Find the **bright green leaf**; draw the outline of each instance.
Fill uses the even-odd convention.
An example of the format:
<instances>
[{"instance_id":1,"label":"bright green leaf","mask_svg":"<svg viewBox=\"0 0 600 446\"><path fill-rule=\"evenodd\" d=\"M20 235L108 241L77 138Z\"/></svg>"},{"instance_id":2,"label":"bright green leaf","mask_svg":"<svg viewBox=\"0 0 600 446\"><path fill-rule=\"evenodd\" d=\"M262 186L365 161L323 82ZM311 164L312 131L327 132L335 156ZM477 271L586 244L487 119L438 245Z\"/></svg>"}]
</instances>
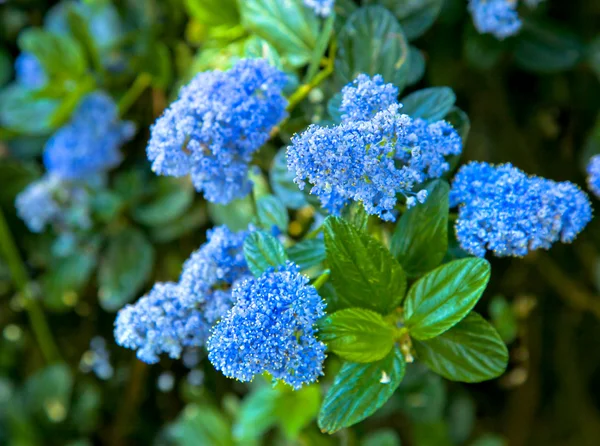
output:
<instances>
[{"instance_id":1,"label":"bright green leaf","mask_svg":"<svg viewBox=\"0 0 600 446\"><path fill-rule=\"evenodd\" d=\"M218 204L209 202L208 205L209 214L215 225L226 225L231 231L237 231L246 230L252 221L254 214L254 208L251 195L247 195L246 197L233 201L225 205Z\"/></svg>"},{"instance_id":2,"label":"bright green leaf","mask_svg":"<svg viewBox=\"0 0 600 446\"><path fill-rule=\"evenodd\" d=\"M99 289L98 293L100 304L105 311L115 311L135 298L147 281L153 269L155 253L154 248L141 231L129 227L109 240L108 246L101 261L98 273L98 279Z\"/></svg>"},{"instance_id":3,"label":"bright green leaf","mask_svg":"<svg viewBox=\"0 0 600 446\"><path fill-rule=\"evenodd\" d=\"M324 399L319 415L318 424L322 431L329 433L333 433L343 428L358 423L371 415L385 403L393 394L402 380L405 370L405 361L398 347L394 348L383 360L366 364L346 362L336 376Z\"/></svg>"},{"instance_id":4,"label":"bright green leaf","mask_svg":"<svg viewBox=\"0 0 600 446\"><path fill-rule=\"evenodd\" d=\"M428 188L429 195L425 203L416 205L404 213L397 225L391 241L391 251L403 267L409 277L417 277L431 270L440 264L446 253L448 245L449 186L444 180L436 180Z\"/></svg>"},{"instance_id":5,"label":"bright green leaf","mask_svg":"<svg viewBox=\"0 0 600 446\"><path fill-rule=\"evenodd\" d=\"M167 435L176 442L177 446L234 446L235 443L232 437L230 424L226 417L216 408L205 404L189 404L181 413L175 422L167 428Z\"/></svg>"},{"instance_id":6,"label":"bright green leaf","mask_svg":"<svg viewBox=\"0 0 600 446\"><path fill-rule=\"evenodd\" d=\"M419 49L412 45L409 45L409 71L407 77L407 85L412 85L418 83L422 78L425 72L426 65L425 58L423 54Z\"/></svg>"},{"instance_id":7,"label":"bright green leaf","mask_svg":"<svg viewBox=\"0 0 600 446\"><path fill-rule=\"evenodd\" d=\"M414 341L414 346L418 359L426 363L433 371L450 380L465 382L480 382L498 377L505 371L508 360L508 351L497 331L484 319L473 311L452 328L438 336L424 341Z\"/></svg>"},{"instance_id":8,"label":"bright green leaf","mask_svg":"<svg viewBox=\"0 0 600 446\"><path fill-rule=\"evenodd\" d=\"M278 198L290 209L299 209L307 205L304 194L298 187L294 180L295 174L287 169L286 150L280 150L275 157L270 172L270 181L272 189Z\"/></svg>"},{"instance_id":9,"label":"bright green leaf","mask_svg":"<svg viewBox=\"0 0 600 446\"><path fill-rule=\"evenodd\" d=\"M385 8L378 6L368 6L356 10L348 19L338 36L339 49L337 55L335 65L335 75L339 84L345 84L355 79L358 74L364 73L370 75L380 74L386 82L393 83L401 90L406 84L408 80L409 65L409 54L408 45L402 29L396 18Z\"/></svg>"},{"instance_id":10,"label":"bright green leaf","mask_svg":"<svg viewBox=\"0 0 600 446\"><path fill-rule=\"evenodd\" d=\"M433 122L444 118L452 108L456 100L456 97L452 89L448 87L431 87L416 91L403 98L401 102L403 105L402 112L414 118L422 118Z\"/></svg>"},{"instance_id":11,"label":"bright green leaf","mask_svg":"<svg viewBox=\"0 0 600 446\"><path fill-rule=\"evenodd\" d=\"M298 390L293 390L287 387L280 389L280 393L277 400L277 409L278 423L288 439L295 440L303 429L315 419L318 413L321 400L321 393L320 388L317 384L304 387Z\"/></svg>"},{"instance_id":12,"label":"bright green leaf","mask_svg":"<svg viewBox=\"0 0 600 446\"><path fill-rule=\"evenodd\" d=\"M288 248L287 251L290 260L297 264L302 271L321 264L325 259L326 255L324 241L321 239L306 239Z\"/></svg>"},{"instance_id":13,"label":"bright green leaf","mask_svg":"<svg viewBox=\"0 0 600 446\"><path fill-rule=\"evenodd\" d=\"M258 277L269 267L282 265L286 262L287 258L283 245L274 237L262 231L256 231L248 235L244 243L244 254L250 270L254 275Z\"/></svg>"},{"instance_id":14,"label":"bright green leaf","mask_svg":"<svg viewBox=\"0 0 600 446\"><path fill-rule=\"evenodd\" d=\"M419 340L425 340L439 335L458 323L472 310L484 291L490 276L490 265L485 259L477 258L468 258L453 261L443 265L430 272L413 284L407 295L404 306L405 324L409 328L411 336Z\"/></svg>"},{"instance_id":15,"label":"bright green leaf","mask_svg":"<svg viewBox=\"0 0 600 446\"><path fill-rule=\"evenodd\" d=\"M338 217L328 217L324 224L324 229L327 260L331 270L331 281L335 287L341 303L347 307L358 307L370 309L383 314L390 313L401 301L406 291L406 275L402 268L389 251L378 241L367 234L360 231L349 223Z\"/></svg>"},{"instance_id":16,"label":"bright green leaf","mask_svg":"<svg viewBox=\"0 0 600 446\"><path fill-rule=\"evenodd\" d=\"M432 26L441 10L445 0L368 0L372 3L376 1L384 6L394 13L399 20L406 35L409 40L413 40L419 37L423 34Z\"/></svg>"},{"instance_id":17,"label":"bright green leaf","mask_svg":"<svg viewBox=\"0 0 600 446\"><path fill-rule=\"evenodd\" d=\"M266 195L257 200L257 217L258 223L264 230L271 231L275 227L284 233L287 232L287 228L289 223L289 218L287 210L284 204L276 197L272 195Z\"/></svg>"},{"instance_id":18,"label":"bright green leaf","mask_svg":"<svg viewBox=\"0 0 600 446\"><path fill-rule=\"evenodd\" d=\"M237 419L233 427L233 434L235 439L240 442L257 439L276 423L278 418L277 415L279 393L278 389L267 385L256 389L243 400Z\"/></svg>"},{"instance_id":19,"label":"bright green leaf","mask_svg":"<svg viewBox=\"0 0 600 446\"><path fill-rule=\"evenodd\" d=\"M203 24L209 26L219 26L224 25L233 26L239 23L240 17L237 5L236 0L185 0L184 3L191 16Z\"/></svg>"},{"instance_id":20,"label":"bright green leaf","mask_svg":"<svg viewBox=\"0 0 600 446\"><path fill-rule=\"evenodd\" d=\"M329 350L348 361L364 363L377 361L385 357L390 351L394 344L394 327L384 320L380 314L372 311L360 308L350 308L333 313L319 323L319 338L327 344Z\"/></svg>"}]
</instances>

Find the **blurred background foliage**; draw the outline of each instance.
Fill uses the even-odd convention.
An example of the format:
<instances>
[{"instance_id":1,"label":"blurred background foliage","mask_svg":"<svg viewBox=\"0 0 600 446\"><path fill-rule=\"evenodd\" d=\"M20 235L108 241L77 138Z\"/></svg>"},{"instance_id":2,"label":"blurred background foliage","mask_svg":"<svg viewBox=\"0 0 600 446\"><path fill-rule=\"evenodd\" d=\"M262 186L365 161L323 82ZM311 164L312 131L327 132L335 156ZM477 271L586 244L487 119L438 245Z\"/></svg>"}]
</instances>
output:
<instances>
[{"instance_id":1,"label":"blurred background foliage","mask_svg":"<svg viewBox=\"0 0 600 446\"><path fill-rule=\"evenodd\" d=\"M77 2L41 0L3 0L0 5L0 201L7 222L0 220L0 232L10 230L26 266L22 277L11 276L7 265L15 251L0 257L0 445L246 445L250 444L471 446L520 445L597 445L600 440L600 224L594 220L573 245L563 245L519 259L492 259L493 279L477 310L489 316L511 349L510 370L499 380L476 385L453 384L414 366L390 402L365 422L330 437L319 434L314 420L321 396L316 385L295 393L258 381L249 386L225 379L206 362L201 351L189 351L183 362L165 359L152 368L136 360L133 352L115 346L112 335L114 312L143 293L154 281L176 279L184 259L205 240L205 231L214 223L229 223L233 229L244 227L251 217L252 205L245 200L226 207L207 204L186 181L152 175L144 152L150 127L183 83L198 71L229 67L235 58L258 55L296 75L296 87L311 68L311 55L326 53L327 26L332 27L342 53L350 36L344 34L345 22L360 2L337 0L335 21L307 31L300 40L289 36L300 18L264 14L257 0L205 0L90 0ZM317 120L329 119L326 102L359 69L385 72L389 56L406 54L409 74L406 92L429 86L450 86L456 94L456 104L470 116L455 112L463 132L470 132L462 160L509 161L528 172L585 185L585 163L600 147L600 2L547 0L534 10L523 10L524 28L518 36L502 41L476 33L463 0L364 0L363 4L380 4L390 10L389 29L401 28L406 38L385 42L385 51L372 61L336 62L334 74L297 107L276 142L284 146L293 132ZM81 97L98 87L112 94L125 118L136 123L138 134L124 146L125 162L110 175L110 187L95 194L91 202L94 227L67 240L50 231L32 235L15 215L14 196L41 174L39 159L46 138L69 118ZM280 159L270 162L278 146L270 143L261 151L254 180L268 189L265 173L270 171L271 189L292 208L302 208L306 198L291 189ZM14 82L13 63L22 50L37 54L49 79L43 88L32 92ZM310 213L269 208L265 202L265 217L296 236L310 224ZM366 45L383 31L359 22ZM35 339L45 339L42 313L58 347ZM334 359L328 367L340 367Z\"/></svg>"}]
</instances>

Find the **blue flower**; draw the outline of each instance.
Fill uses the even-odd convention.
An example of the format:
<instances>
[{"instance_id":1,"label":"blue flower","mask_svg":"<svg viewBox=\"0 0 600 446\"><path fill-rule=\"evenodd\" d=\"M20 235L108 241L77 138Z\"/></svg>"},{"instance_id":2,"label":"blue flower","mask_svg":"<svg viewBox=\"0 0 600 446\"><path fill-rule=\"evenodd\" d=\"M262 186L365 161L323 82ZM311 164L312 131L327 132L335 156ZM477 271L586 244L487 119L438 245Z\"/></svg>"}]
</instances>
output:
<instances>
[{"instance_id":1,"label":"blue flower","mask_svg":"<svg viewBox=\"0 0 600 446\"><path fill-rule=\"evenodd\" d=\"M26 52L22 52L17 57L15 61L16 81L25 87L32 89L38 89L44 86L48 80L43 67L37 58L33 54Z\"/></svg>"},{"instance_id":2,"label":"blue flower","mask_svg":"<svg viewBox=\"0 0 600 446\"><path fill-rule=\"evenodd\" d=\"M501 39L517 34L522 25L516 9L517 5L517 0L469 0L468 8L472 16L474 24L479 33L486 33L493 34L496 38Z\"/></svg>"},{"instance_id":3,"label":"blue flower","mask_svg":"<svg viewBox=\"0 0 600 446\"><path fill-rule=\"evenodd\" d=\"M137 357L141 360L148 363L155 363L159 361L159 354L164 353L175 359L179 358L185 347L197 347L203 345L208 335L210 327L197 309L183 304L179 285L174 283L157 283L148 294L140 299L134 305L128 305L119 311L115 323L114 335L118 344L124 347L137 350Z\"/></svg>"},{"instance_id":4,"label":"blue flower","mask_svg":"<svg viewBox=\"0 0 600 446\"><path fill-rule=\"evenodd\" d=\"M286 116L286 101L281 92L288 79L284 73L271 66L263 59L247 59L238 61L232 69L226 72L214 71L200 73L186 86L181 89L178 99L168 108L151 129L151 137L147 150L153 171L161 175L178 176L191 175L195 188L204 194L208 201L224 204L248 194L252 186L248 178L248 167L253 155L269 138L270 131Z\"/></svg>"},{"instance_id":5,"label":"blue flower","mask_svg":"<svg viewBox=\"0 0 600 446\"><path fill-rule=\"evenodd\" d=\"M207 344L210 362L227 376L244 381L251 381L255 375L267 372L297 389L306 384L316 381L322 372L326 346L315 338L316 330L314 326L317 320L323 316L325 304L314 287L308 284L308 278L300 274L296 264L289 262L284 266L268 270L258 278L251 278L238 284L233 290L234 306L213 329Z\"/></svg>"},{"instance_id":6,"label":"blue flower","mask_svg":"<svg viewBox=\"0 0 600 446\"><path fill-rule=\"evenodd\" d=\"M69 123L58 130L47 142L44 149L43 160L47 171L63 179L83 179L116 166L121 160L121 154L119 150L122 144L133 137L134 127L132 123L119 120L117 107L109 96L101 92L96 92L88 95L84 98L75 111Z\"/></svg>"},{"instance_id":7,"label":"blue flower","mask_svg":"<svg viewBox=\"0 0 600 446\"><path fill-rule=\"evenodd\" d=\"M383 84L381 78L377 76L371 80L364 75L343 89L341 112L345 113L341 124L330 127L312 125L304 133L292 137L292 145L287 148L288 169L296 174L295 181L302 190L308 181L312 186L310 193L318 196L323 207L333 214L338 214L349 201L361 202L369 214L378 216L384 220L395 221L394 209L397 203L397 195L405 195L409 207L425 200L424 193L415 199L415 187L429 179L439 177L450 168L444 156L459 154L463 150L460 136L448 123L441 121L430 124L421 119L414 119L400 113L400 105L395 98L397 91L393 86ZM378 108L387 105L382 111Z\"/></svg>"},{"instance_id":8,"label":"blue flower","mask_svg":"<svg viewBox=\"0 0 600 446\"><path fill-rule=\"evenodd\" d=\"M243 251L243 245L248 232L243 231L236 233L229 230L226 226L222 225L207 232L207 241L201 248L194 252L184 264L180 280L182 291L182 298L189 304L211 302L210 296L213 290L229 289L235 282L250 275ZM216 320L229 309L229 307L216 318L210 318ZM221 303L227 298L220 298Z\"/></svg>"},{"instance_id":9,"label":"blue flower","mask_svg":"<svg viewBox=\"0 0 600 446\"><path fill-rule=\"evenodd\" d=\"M596 155L591 158L588 164L587 169L588 176L587 181L588 187L596 197L600 198L600 155Z\"/></svg>"},{"instance_id":10,"label":"blue flower","mask_svg":"<svg viewBox=\"0 0 600 446\"><path fill-rule=\"evenodd\" d=\"M336 0L304 0L304 4L308 7L314 10L315 14L323 17L327 17L332 13L335 1Z\"/></svg>"},{"instance_id":11,"label":"blue flower","mask_svg":"<svg viewBox=\"0 0 600 446\"><path fill-rule=\"evenodd\" d=\"M354 81L345 86L342 90L342 101L340 107L343 121L360 121L372 119L378 112L388 109L390 105L397 103L398 93L397 87L390 83L385 83L382 76L376 75L371 78L365 74L359 74Z\"/></svg>"},{"instance_id":12,"label":"blue flower","mask_svg":"<svg viewBox=\"0 0 600 446\"><path fill-rule=\"evenodd\" d=\"M549 249L558 239L564 243L572 242L592 218L591 204L586 194L571 182L557 182L534 176L530 176L509 164L495 166L481 162L473 162L461 168L454 179L450 195L451 206L459 205L459 215L456 225L456 234L462 248L471 254L483 257L488 249L498 257L509 256L521 257L536 249Z\"/></svg>"},{"instance_id":13,"label":"blue flower","mask_svg":"<svg viewBox=\"0 0 600 446\"><path fill-rule=\"evenodd\" d=\"M82 185L66 182L53 175L47 175L27 186L17 197L15 201L18 216L24 221L31 232L41 233L48 225L53 225L64 233L79 229L88 229L91 225L91 208L90 195L87 189Z\"/></svg>"}]
</instances>

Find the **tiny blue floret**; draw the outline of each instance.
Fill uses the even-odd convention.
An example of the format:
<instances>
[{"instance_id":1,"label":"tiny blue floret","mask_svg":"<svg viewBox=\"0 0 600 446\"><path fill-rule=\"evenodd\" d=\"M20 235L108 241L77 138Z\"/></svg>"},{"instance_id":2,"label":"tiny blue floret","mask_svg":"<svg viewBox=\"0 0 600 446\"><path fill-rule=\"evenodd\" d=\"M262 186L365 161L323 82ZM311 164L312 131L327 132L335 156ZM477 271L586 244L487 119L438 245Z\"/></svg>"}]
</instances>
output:
<instances>
[{"instance_id":1,"label":"tiny blue floret","mask_svg":"<svg viewBox=\"0 0 600 446\"><path fill-rule=\"evenodd\" d=\"M16 79L18 83L30 89L38 89L44 86L47 82L47 78L44 69L38 59L33 54L26 52L22 52L17 57L15 61L15 69Z\"/></svg>"},{"instance_id":2,"label":"tiny blue floret","mask_svg":"<svg viewBox=\"0 0 600 446\"><path fill-rule=\"evenodd\" d=\"M503 39L518 33L522 25L517 10L517 0L469 0L468 8L473 20L475 27L479 33L486 34L492 34L499 39Z\"/></svg>"},{"instance_id":3,"label":"tiny blue floret","mask_svg":"<svg viewBox=\"0 0 600 446\"><path fill-rule=\"evenodd\" d=\"M178 99L168 108L151 129L151 137L147 150L148 157L152 164L153 171L160 175L181 176L190 174L195 188L202 193L208 201L224 204L248 194L252 185L248 177L248 167L253 155L269 138L270 132L286 115L287 100L282 96L282 90L287 82L287 75L271 66L264 59L243 59L227 72L213 71L200 73L187 85L181 89Z\"/></svg>"},{"instance_id":4,"label":"tiny blue floret","mask_svg":"<svg viewBox=\"0 0 600 446\"><path fill-rule=\"evenodd\" d=\"M84 179L90 176L107 170L119 164L121 160L120 146L133 137L134 127L132 123L119 120L117 106L109 96L102 92L96 92L88 95L84 98L75 111L69 123L59 129L47 142L44 149L43 160L48 172L61 178L69 180L78 179Z\"/></svg>"},{"instance_id":5,"label":"tiny blue floret","mask_svg":"<svg viewBox=\"0 0 600 446\"><path fill-rule=\"evenodd\" d=\"M534 176L530 176L509 164L495 166L482 162L472 162L462 167L454 179L450 195L450 205L459 207L459 214L456 226L457 239L464 250L476 256L483 257L488 249L498 257L510 256L521 257L536 249L548 249L557 241L568 243L574 240L592 218L591 204L586 194L571 182L558 182Z\"/></svg>"},{"instance_id":6,"label":"tiny blue floret","mask_svg":"<svg viewBox=\"0 0 600 446\"><path fill-rule=\"evenodd\" d=\"M593 194L600 199L600 155L596 155L591 158L588 164L587 169L588 176L587 181L588 187Z\"/></svg>"},{"instance_id":7,"label":"tiny blue floret","mask_svg":"<svg viewBox=\"0 0 600 446\"><path fill-rule=\"evenodd\" d=\"M284 266L269 269L258 278L250 278L234 286L233 297L236 303L214 328L207 344L210 362L227 376L242 381L251 381L255 375L267 372L276 379L280 379L296 389L313 382L321 375L325 354L326 345L316 339L315 322L324 315L325 304L313 286L308 283L308 278L302 275L295 264L289 262Z\"/></svg>"}]
</instances>

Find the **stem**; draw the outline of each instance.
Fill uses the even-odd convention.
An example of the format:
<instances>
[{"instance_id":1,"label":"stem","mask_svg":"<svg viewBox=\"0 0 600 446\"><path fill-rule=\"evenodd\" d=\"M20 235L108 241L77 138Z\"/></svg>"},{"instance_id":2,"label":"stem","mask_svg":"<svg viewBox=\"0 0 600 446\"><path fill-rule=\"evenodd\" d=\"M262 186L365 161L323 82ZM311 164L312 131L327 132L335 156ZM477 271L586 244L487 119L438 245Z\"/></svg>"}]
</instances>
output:
<instances>
[{"instance_id":1,"label":"stem","mask_svg":"<svg viewBox=\"0 0 600 446\"><path fill-rule=\"evenodd\" d=\"M60 360L60 354L53 337L43 311L32 293L27 272L11 234L7 223L1 208L0 209L0 251L2 251L7 262L13 280L17 288L22 294L25 300L25 308L27 312L34 335L45 359L49 363Z\"/></svg>"},{"instance_id":2,"label":"stem","mask_svg":"<svg viewBox=\"0 0 600 446\"><path fill-rule=\"evenodd\" d=\"M318 290L326 283L330 276L330 271L331 270L327 269L314 281L312 285Z\"/></svg>"},{"instance_id":3,"label":"stem","mask_svg":"<svg viewBox=\"0 0 600 446\"><path fill-rule=\"evenodd\" d=\"M320 72L309 82L300 86L290 97L287 109L288 113L292 110L302 101L306 98L313 89L317 87L334 72L334 62L336 50L336 43L334 39L330 46L330 53L325 68Z\"/></svg>"},{"instance_id":4,"label":"stem","mask_svg":"<svg viewBox=\"0 0 600 446\"><path fill-rule=\"evenodd\" d=\"M118 105L119 115L122 116L126 113L137 100L144 90L149 87L152 81L152 76L147 73L140 73L137 77L127 92L123 95L119 101Z\"/></svg>"}]
</instances>

